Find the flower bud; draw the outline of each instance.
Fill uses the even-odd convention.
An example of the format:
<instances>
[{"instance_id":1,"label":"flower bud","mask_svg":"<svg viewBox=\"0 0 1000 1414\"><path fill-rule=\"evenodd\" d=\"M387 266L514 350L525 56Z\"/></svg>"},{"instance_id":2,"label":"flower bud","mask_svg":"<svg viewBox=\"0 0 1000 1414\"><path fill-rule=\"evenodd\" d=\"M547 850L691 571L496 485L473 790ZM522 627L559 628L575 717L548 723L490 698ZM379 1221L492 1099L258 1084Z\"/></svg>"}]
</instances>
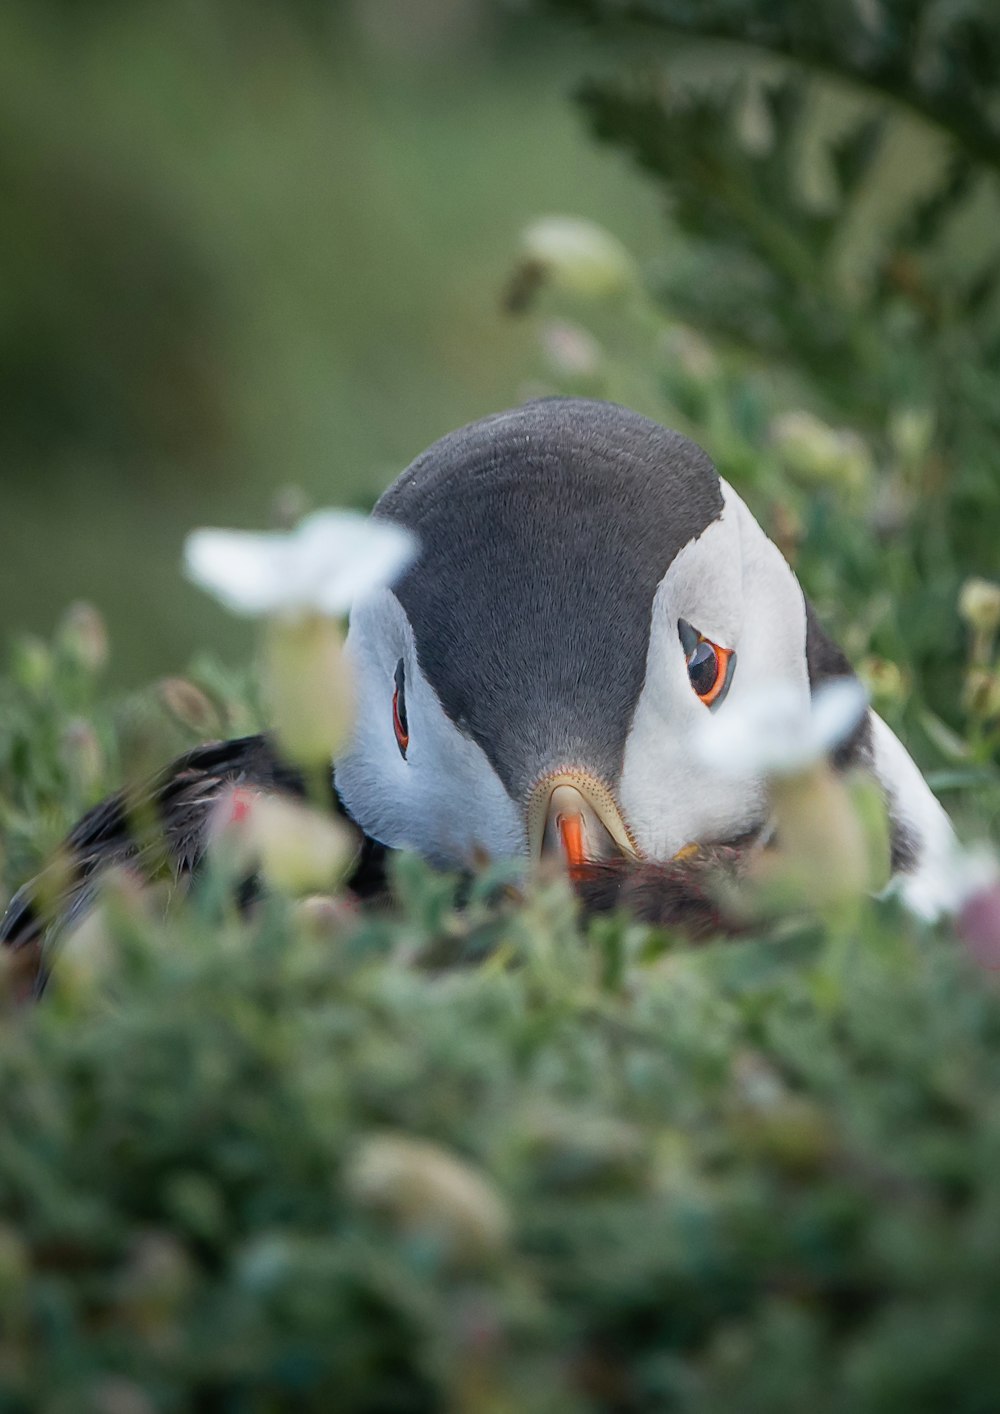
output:
<instances>
[{"instance_id":1,"label":"flower bud","mask_svg":"<svg viewBox=\"0 0 1000 1414\"><path fill-rule=\"evenodd\" d=\"M870 481L872 469L871 457L866 444L856 433L848 429L835 429L807 411L800 410L784 414L774 420L771 426L771 438L790 474L807 486L838 485L853 491L861 489Z\"/></svg>"},{"instance_id":2,"label":"flower bud","mask_svg":"<svg viewBox=\"0 0 1000 1414\"><path fill-rule=\"evenodd\" d=\"M902 670L896 663L884 658L871 655L864 659L859 668L859 675L875 702L886 704L900 703L905 700L908 689L907 680Z\"/></svg>"},{"instance_id":3,"label":"flower bud","mask_svg":"<svg viewBox=\"0 0 1000 1414\"><path fill-rule=\"evenodd\" d=\"M507 291L506 304L513 313L526 309L540 288L548 285L558 293L590 301L600 301L620 295L635 283L636 275L632 259L624 245L615 237L595 223L581 218L552 216L538 220L527 228L521 236L518 262Z\"/></svg>"},{"instance_id":4,"label":"flower bud","mask_svg":"<svg viewBox=\"0 0 1000 1414\"><path fill-rule=\"evenodd\" d=\"M453 1258L469 1261L481 1260L500 1250L506 1240L510 1227L507 1209L492 1184L468 1163L436 1145L401 1134L386 1133L364 1139L347 1169L346 1186L357 1202L385 1214L406 1236L430 1235L443 1241Z\"/></svg>"},{"instance_id":5,"label":"flower bud","mask_svg":"<svg viewBox=\"0 0 1000 1414\"><path fill-rule=\"evenodd\" d=\"M774 779L771 783L772 814L776 829L776 844L753 858L740 883L752 913L768 914L802 907L810 911L835 911L864 895L872 886L880 861L871 857L871 832L856 805L849 784L823 762L807 773Z\"/></svg>"},{"instance_id":6,"label":"flower bud","mask_svg":"<svg viewBox=\"0 0 1000 1414\"><path fill-rule=\"evenodd\" d=\"M159 698L165 708L175 720L202 736L209 735L219 730L220 724L219 714L216 707L203 691L187 679L180 677L168 677L161 680L157 688Z\"/></svg>"},{"instance_id":7,"label":"flower bud","mask_svg":"<svg viewBox=\"0 0 1000 1414\"><path fill-rule=\"evenodd\" d=\"M959 598L959 612L962 619L979 634L994 635L1000 626L1000 584L977 577L971 577L963 583Z\"/></svg>"},{"instance_id":8,"label":"flower bud","mask_svg":"<svg viewBox=\"0 0 1000 1414\"><path fill-rule=\"evenodd\" d=\"M80 601L71 605L64 616L58 632L59 643L74 661L91 673L96 674L103 670L109 658L109 639L104 619L95 607L88 603Z\"/></svg>"},{"instance_id":9,"label":"flower bud","mask_svg":"<svg viewBox=\"0 0 1000 1414\"><path fill-rule=\"evenodd\" d=\"M356 846L352 832L346 824L283 795L254 794L238 786L223 795L211 814L208 829L209 847L228 860L234 872L260 872L272 887L294 894L332 887L338 882L354 854Z\"/></svg>"},{"instance_id":10,"label":"flower bud","mask_svg":"<svg viewBox=\"0 0 1000 1414\"><path fill-rule=\"evenodd\" d=\"M311 894L299 900L294 909L294 917L307 936L324 941L336 936L346 927L357 923L359 915L358 906L352 895Z\"/></svg>"},{"instance_id":11,"label":"flower bud","mask_svg":"<svg viewBox=\"0 0 1000 1414\"><path fill-rule=\"evenodd\" d=\"M543 351L553 374L561 379L594 379L599 375L602 358L601 347L588 331L577 325L566 321L553 320L544 324L539 335Z\"/></svg>"},{"instance_id":12,"label":"flower bud","mask_svg":"<svg viewBox=\"0 0 1000 1414\"><path fill-rule=\"evenodd\" d=\"M92 794L101 784L104 773L104 756L98 737L90 723L82 718L74 718L67 723L62 733L61 753L72 778L78 789L86 795Z\"/></svg>"},{"instance_id":13,"label":"flower bud","mask_svg":"<svg viewBox=\"0 0 1000 1414\"><path fill-rule=\"evenodd\" d=\"M12 654L11 668L12 676L19 685L34 696L44 695L49 689L53 674L53 661L51 652L42 640L33 635L22 637L15 643Z\"/></svg>"},{"instance_id":14,"label":"flower bud","mask_svg":"<svg viewBox=\"0 0 1000 1414\"><path fill-rule=\"evenodd\" d=\"M982 722L991 722L1000 719L1000 671L974 666L968 671L963 687L962 699L963 705L970 716Z\"/></svg>"},{"instance_id":15,"label":"flower bud","mask_svg":"<svg viewBox=\"0 0 1000 1414\"><path fill-rule=\"evenodd\" d=\"M61 940L54 976L59 995L71 995L78 999L102 994L115 970L118 959L117 948L109 926L105 910L98 905L89 909Z\"/></svg>"},{"instance_id":16,"label":"flower bud","mask_svg":"<svg viewBox=\"0 0 1000 1414\"><path fill-rule=\"evenodd\" d=\"M335 620L317 614L295 619L277 618L268 625L263 651L263 686L273 727L288 757L307 767L329 762L347 737L353 719L354 692L344 655L342 630Z\"/></svg>"},{"instance_id":17,"label":"flower bud","mask_svg":"<svg viewBox=\"0 0 1000 1414\"><path fill-rule=\"evenodd\" d=\"M892 414L889 424L889 437L895 452L905 464L919 463L930 449L934 433L934 416L929 408L900 408Z\"/></svg>"}]
</instances>

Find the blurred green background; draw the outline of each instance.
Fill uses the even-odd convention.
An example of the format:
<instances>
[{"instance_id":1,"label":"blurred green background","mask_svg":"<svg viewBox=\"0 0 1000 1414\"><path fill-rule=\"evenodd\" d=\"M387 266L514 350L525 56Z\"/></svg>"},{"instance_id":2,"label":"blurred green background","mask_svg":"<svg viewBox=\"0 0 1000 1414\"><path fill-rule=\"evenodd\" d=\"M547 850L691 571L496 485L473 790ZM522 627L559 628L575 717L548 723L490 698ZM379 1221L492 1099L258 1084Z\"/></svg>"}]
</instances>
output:
<instances>
[{"instance_id":1,"label":"blurred green background","mask_svg":"<svg viewBox=\"0 0 1000 1414\"><path fill-rule=\"evenodd\" d=\"M98 605L110 624L115 682L128 686L182 666L197 647L210 646L233 658L245 655L250 635L183 582L178 566L184 533L200 523L258 527L273 521L285 487L299 487L310 503L368 503L414 455L450 428L518 400L532 371L534 331L502 314L500 295L519 229L539 212L567 210L601 218L641 257L662 243L661 203L616 154L595 147L566 97L584 72L585 51L575 38L517 7L460 0L358 0L354 3L64 4L31 0L5 5L0 14L0 384L3 402L0 630L48 632L69 601L83 597Z\"/></svg>"},{"instance_id":2,"label":"blurred green background","mask_svg":"<svg viewBox=\"0 0 1000 1414\"><path fill-rule=\"evenodd\" d=\"M0 307L2 636L49 635L72 600L91 600L109 623L115 693L184 669L203 648L231 666L250 662L252 634L183 580L179 561L185 532L201 524L260 527L293 519L312 504L369 504L414 455L451 428L542 391L613 397L698 439L790 559L820 615L868 684L875 703L960 814L971 801L977 829L995 827L1000 677L994 629L976 631L958 607L963 584L999 570L1000 134L996 118L1000 23L986 0L879 0L845 15L837 0L822 0L814 27L793 0L650 1L632 11L611 0L220 0L200 5L16 0L0 12ZM625 286L607 299L525 264L524 230L552 212L592 219L621 241ZM516 271L528 290L519 319L508 308Z\"/></svg>"}]
</instances>

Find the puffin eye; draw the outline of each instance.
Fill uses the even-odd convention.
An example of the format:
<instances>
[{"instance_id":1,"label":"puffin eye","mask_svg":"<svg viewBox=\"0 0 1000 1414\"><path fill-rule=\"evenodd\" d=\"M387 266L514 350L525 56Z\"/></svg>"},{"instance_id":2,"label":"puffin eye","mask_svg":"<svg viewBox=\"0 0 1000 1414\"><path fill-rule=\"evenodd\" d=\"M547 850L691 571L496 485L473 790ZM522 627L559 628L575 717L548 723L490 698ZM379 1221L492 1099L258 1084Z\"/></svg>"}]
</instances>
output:
<instances>
[{"instance_id":1,"label":"puffin eye","mask_svg":"<svg viewBox=\"0 0 1000 1414\"><path fill-rule=\"evenodd\" d=\"M721 701L727 692L735 664L735 652L714 643L683 620L679 620L678 625L680 639L685 655L690 682L699 699L708 706L715 706Z\"/></svg>"},{"instance_id":2,"label":"puffin eye","mask_svg":"<svg viewBox=\"0 0 1000 1414\"><path fill-rule=\"evenodd\" d=\"M401 754L405 760L409 741L409 735L405 699L404 664L401 658L396 667L394 677L395 688L392 700L392 711L393 725L396 741Z\"/></svg>"}]
</instances>

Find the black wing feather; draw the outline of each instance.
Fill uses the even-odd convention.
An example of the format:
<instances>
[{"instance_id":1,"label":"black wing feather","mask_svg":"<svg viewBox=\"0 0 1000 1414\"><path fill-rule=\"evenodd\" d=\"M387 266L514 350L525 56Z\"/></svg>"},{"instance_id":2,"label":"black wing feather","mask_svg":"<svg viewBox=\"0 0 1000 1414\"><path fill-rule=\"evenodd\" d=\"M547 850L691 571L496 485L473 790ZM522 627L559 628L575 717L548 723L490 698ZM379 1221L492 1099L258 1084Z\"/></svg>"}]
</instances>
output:
<instances>
[{"instance_id":1,"label":"black wing feather","mask_svg":"<svg viewBox=\"0 0 1000 1414\"><path fill-rule=\"evenodd\" d=\"M177 880L195 873L204 855L208 820L213 807L226 789L240 785L301 798L307 793L302 775L279 756L270 737L258 735L204 744L181 756L144 786L122 790L90 809L69 833L58 860L17 892L0 923L0 944L13 949L32 949L40 955L44 935L55 921L70 921L89 906L98 874L115 865L134 868L145 877L165 872ZM365 838L350 885L368 896L384 888L384 848ZM330 807L346 816L331 782Z\"/></svg>"}]
</instances>

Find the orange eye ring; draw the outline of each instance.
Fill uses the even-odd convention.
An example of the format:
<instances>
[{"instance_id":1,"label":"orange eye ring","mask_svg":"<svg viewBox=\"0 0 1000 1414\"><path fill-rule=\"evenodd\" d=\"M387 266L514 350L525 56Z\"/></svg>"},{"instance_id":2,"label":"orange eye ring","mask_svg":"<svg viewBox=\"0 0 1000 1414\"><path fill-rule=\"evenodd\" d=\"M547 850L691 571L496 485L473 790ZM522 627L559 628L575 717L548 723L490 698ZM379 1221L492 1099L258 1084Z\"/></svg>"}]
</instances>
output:
<instances>
[{"instance_id":1,"label":"orange eye ring","mask_svg":"<svg viewBox=\"0 0 1000 1414\"><path fill-rule=\"evenodd\" d=\"M394 692L392 702L392 715L393 725L396 741L401 753L405 754L409 744L409 734L400 711L400 691L398 685Z\"/></svg>"},{"instance_id":2,"label":"orange eye ring","mask_svg":"<svg viewBox=\"0 0 1000 1414\"><path fill-rule=\"evenodd\" d=\"M725 648L699 634L698 640L687 659L692 686L700 701L710 707L722 697L729 683L734 650ZM709 678L701 669L710 664L714 669ZM711 657L702 656L705 650L710 650ZM694 669L697 665L699 670L697 676Z\"/></svg>"}]
</instances>

